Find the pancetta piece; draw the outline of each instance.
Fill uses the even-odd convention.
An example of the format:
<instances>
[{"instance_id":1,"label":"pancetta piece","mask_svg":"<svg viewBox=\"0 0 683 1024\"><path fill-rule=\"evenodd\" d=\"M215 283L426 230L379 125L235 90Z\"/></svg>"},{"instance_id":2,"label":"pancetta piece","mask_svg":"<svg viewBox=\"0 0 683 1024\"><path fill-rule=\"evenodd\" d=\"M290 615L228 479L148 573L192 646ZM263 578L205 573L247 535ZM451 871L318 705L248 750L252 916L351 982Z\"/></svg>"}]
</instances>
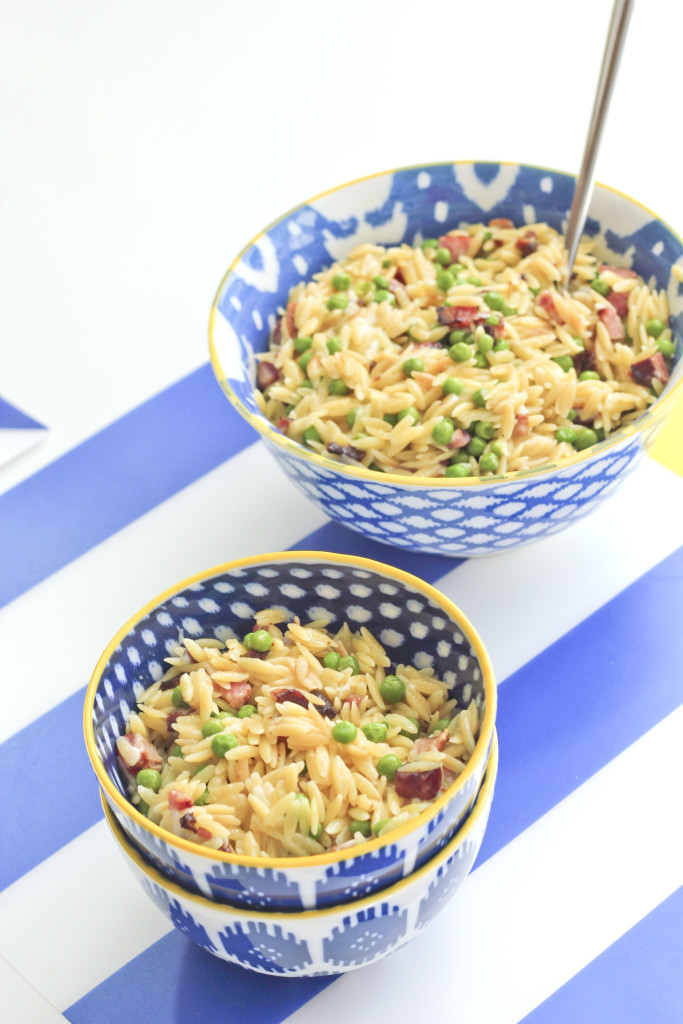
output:
<instances>
[{"instance_id":1,"label":"pancetta piece","mask_svg":"<svg viewBox=\"0 0 683 1024\"><path fill-rule=\"evenodd\" d=\"M467 328L471 326L473 320L479 311L476 306L441 306L437 308L437 313L440 324L453 328Z\"/></svg>"},{"instance_id":2,"label":"pancetta piece","mask_svg":"<svg viewBox=\"0 0 683 1024\"><path fill-rule=\"evenodd\" d=\"M148 768L160 770L163 763L161 756L152 742L137 733L130 732L116 740L118 753L126 768L131 774L136 775L140 770Z\"/></svg>"},{"instance_id":3,"label":"pancetta piece","mask_svg":"<svg viewBox=\"0 0 683 1024\"><path fill-rule=\"evenodd\" d=\"M267 361L259 361L257 369L257 385L259 390L263 392L272 384L280 378L280 371L271 363Z\"/></svg>"},{"instance_id":4,"label":"pancetta piece","mask_svg":"<svg viewBox=\"0 0 683 1024\"><path fill-rule=\"evenodd\" d=\"M616 341L624 340L625 336L624 325L613 304L605 307L598 312L598 317L604 325L611 340Z\"/></svg>"},{"instance_id":5,"label":"pancetta piece","mask_svg":"<svg viewBox=\"0 0 683 1024\"><path fill-rule=\"evenodd\" d=\"M669 374L662 352L657 352L652 355L631 364L631 375L634 382L649 387L655 378L663 383L668 382Z\"/></svg>"},{"instance_id":6,"label":"pancetta piece","mask_svg":"<svg viewBox=\"0 0 683 1024\"><path fill-rule=\"evenodd\" d=\"M470 239L468 234L459 234L457 235L447 235L441 236L438 240L439 246L448 249L454 261L458 260L460 256L467 254L469 247Z\"/></svg>"}]
</instances>

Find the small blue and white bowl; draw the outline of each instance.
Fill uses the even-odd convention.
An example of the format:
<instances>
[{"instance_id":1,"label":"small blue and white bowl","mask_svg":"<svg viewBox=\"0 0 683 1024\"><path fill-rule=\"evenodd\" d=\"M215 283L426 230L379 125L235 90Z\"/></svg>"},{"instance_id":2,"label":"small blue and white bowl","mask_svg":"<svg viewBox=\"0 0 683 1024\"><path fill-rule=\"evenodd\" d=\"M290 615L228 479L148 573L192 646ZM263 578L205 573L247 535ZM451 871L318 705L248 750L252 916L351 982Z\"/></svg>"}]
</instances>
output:
<instances>
[{"instance_id":1,"label":"small blue and white bowl","mask_svg":"<svg viewBox=\"0 0 683 1024\"><path fill-rule=\"evenodd\" d=\"M342 973L375 963L417 937L452 898L469 873L479 852L489 817L498 766L498 747L494 735L485 778L472 812L452 840L421 867L406 878L364 899L313 911L284 913L256 911L229 906L188 891L152 867L129 840L106 801L102 800L107 823L127 863L149 897L179 931L213 955L253 971L284 977L308 977Z\"/></svg>"},{"instance_id":2,"label":"small blue and white bowl","mask_svg":"<svg viewBox=\"0 0 683 1024\"><path fill-rule=\"evenodd\" d=\"M608 262L627 265L668 293L674 336L679 341L674 370L664 394L641 418L601 443L561 461L521 473L479 478L408 478L341 463L308 449L279 432L262 414L255 399L255 353L267 351L269 335L292 288L340 258L360 243L414 244L461 225L507 216L517 225L541 220L564 232L576 180L566 173L518 164L457 162L399 169L349 183L307 201L266 228L238 255L220 284L211 312L209 338L212 365L218 381L235 408L254 427L291 481L332 518L369 538L407 549L455 556L487 554L515 547L558 532L594 509L638 463L672 408L683 378L680 342L683 332L683 286L671 271L674 264L683 269L683 241L662 221L643 205L606 186L596 185L585 233L597 239L600 256Z\"/></svg>"},{"instance_id":3,"label":"small blue and white bowl","mask_svg":"<svg viewBox=\"0 0 683 1024\"><path fill-rule=\"evenodd\" d=\"M475 630L460 610L434 587L400 570L364 558L320 552L279 552L234 561L191 577L149 602L117 633L100 658L86 693L84 716L86 746L103 794L130 841L168 878L197 893L239 907L285 911L311 910L361 898L408 876L448 843L469 813L480 789L495 729L496 687L490 660ZM433 668L436 676L447 682L461 707L477 702L481 726L473 754L458 779L414 820L360 846L308 857L249 857L210 850L160 828L129 802L126 782L117 758L116 739L125 732L125 722L141 693L163 672L163 661L180 634L223 638L248 632L256 612L274 605L304 621L326 617L335 631L347 620L352 629L364 624L400 663Z\"/></svg>"}]
</instances>

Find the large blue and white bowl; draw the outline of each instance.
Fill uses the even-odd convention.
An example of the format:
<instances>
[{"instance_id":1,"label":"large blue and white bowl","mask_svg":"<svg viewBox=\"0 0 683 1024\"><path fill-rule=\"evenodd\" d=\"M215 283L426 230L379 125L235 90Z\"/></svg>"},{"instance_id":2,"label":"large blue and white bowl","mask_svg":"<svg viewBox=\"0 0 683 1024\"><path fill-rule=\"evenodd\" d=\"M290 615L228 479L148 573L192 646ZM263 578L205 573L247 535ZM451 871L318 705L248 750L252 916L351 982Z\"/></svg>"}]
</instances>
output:
<instances>
[{"instance_id":1,"label":"large blue and white bowl","mask_svg":"<svg viewBox=\"0 0 683 1024\"><path fill-rule=\"evenodd\" d=\"M190 890L235 906L287 911L309 910L360 898L403 879L448 843L471 809L481 785L494 733L497 688L489 658L476 632L463 613L435 588L403 571L363 558L319 552L279 552L234 561L193 576L153 599L122 627L101 655L85 697L84 730L89 756L104 796L128 838L164 875ZM473 754L458 779L414 820L362 845L308 857L249 857L210 850L159 828L128 800L126 781L117 758L116 739L125 732L125 721L141 693L163 672L163 660L180 635L224 638L250 631L256 611L274 606L304 621L327 617L334 632L346 621L353 630L365 625L382 643L392 661L432 668L448 685L462 707L475 700L482 723Z\"/></svg>"},{"instance_id":2,"label":"large blue and white bowl","mask_svg":"<svg viewBox=\"0 0 683 1024\"><path fill-rule=\"evenodd\" d=\"M680 343L683 332L683 286L671 271L674 264L683 269L683 244L680 238L648 208L609 187L596 185L585 233L597 239L599 255L608 262L629 266L667 292L678 346L675 369L663 395L639 420L595 446L561 461L521 473L479 478L409 478L337 462L292 441L263 416L255 399L255 353L267 350L269 335L291 289L362 243L414 244L464 224L505 216L518 225L543 220L559 231L565 230L575 183L573 175L519 164L458 162L400 169L352 182L303 203L263 230L236 258L220 284L210 316L209 339L212 364L218 381L237 410L259 434L288 477L330 517L375 540L404 548L457 556L487 554L527 543L558 531L587 514L623 480L647 450L672 407L683 377Z\"/></svg>"},{"instance_id":3,"label":"large blue and white bowl","mask_svg":"<svg viewBox=\"0 0 683 1024\"><path fill-rule=\"evenodd\" d=\"M481 846L489 816L498 765L497 741L494 737L483 784L470 816L449 843L414 873L391 886L362 900L314 911L283 913L240 909L222 904L188 891L153 868L129 841L108 804L103 800L105 816L118 846L145 892L178 930L214 956L254 971L284 977L306 977L342 973L375 963L417 937L449 902L469 874Z\"/></svg>"}]
</instances>

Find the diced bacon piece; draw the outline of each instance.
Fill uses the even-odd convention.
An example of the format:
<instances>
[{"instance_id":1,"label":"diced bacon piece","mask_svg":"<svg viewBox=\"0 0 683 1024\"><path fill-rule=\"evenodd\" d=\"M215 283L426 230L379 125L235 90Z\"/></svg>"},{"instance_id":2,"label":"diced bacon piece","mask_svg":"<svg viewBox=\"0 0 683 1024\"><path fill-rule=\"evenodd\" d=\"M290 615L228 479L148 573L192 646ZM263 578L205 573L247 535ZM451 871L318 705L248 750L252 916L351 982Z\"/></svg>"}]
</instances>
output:
<instances>
[{"instance_id":1,"label":"diced bacon piece","mask_svg":"<svg viewBox=\"0 0 683 1024\"><path fill-rule=\"evenodd\" d=\"M203 826L198 826L194 812L189 812L189 811L181 817L180 822L181 827L189 830L196 834L201 839L206 840L211 838L211 832Z\"/></svg>"},{"instance_id":2,"label":"diced bacon piece","mask_svg":"<svg viewBox=\"0 0 683 1024\"><path fill-rule=\"evenodd\" d=\"M537 233L532 230L527 230L525 234L516 241L516 247L522 256L525 257L535 252L538 246Z\"/></svg>"},{"instance_id":3,"label":"diced bacon piece","mask_svg":"<svg viewBox=\"0 0 683 1024\"><path fill-rule=\"evenodd\" d=\"M514 228L514 224L510 219L506 218L494 218L489 221L489 227L503 229Z\"/></svg>"},{"instance_id":4,"label":"diced bacon piece","mask_svg":"<svg viewBox=\"0 0 683 1024\"><path fill-rule=\"evenodd\" d=\"M624 339L625 335L623 323L614 306L610 305L600 310L598 313L599 318L604 325L610 338L615 341Z\"/></svg>"},{"instance_id":5,"label":"diced bacon piece","mask_svg":"<svg viewBox=\"0 0 683 1024\"><path fill-rule=\"evenodd\" d=\"M289 427L293 421L291 417L283 416L277 421L276 426L279 431L283 433L287 433Z\"/></svg>"},{"instance_id":6,"label":"diced bacon piece","mask_svg":"<svg viewBox=\"0 0 683 1024\"><path fill-rule=\"evenodd\" d=\"M406 283L401 267L397 267L393 280L399 284L405 285Z\"/></svg>"},{"instance_id":7,"label":"diced bacon piece","mask_svg":"<svg viewBox=\"0 0 683 1024\"><path fill-rule=\"evenodd\" d=\"M176 709L168 714L166 717L166 727L169 731L179 718L194 713L194 709L190 707L186 708L182 708Z\"/></svg>"},{"instance_id":8,"label":"diced bacon piece","mask_svg":"<svg viewBox=\"0 0 683 1024\"><path fill-rule=\"evenodd\" d=\"M454 306L438 306L437 313L440 325L456 328L466 328L470 326L474 318L479 311L477 306Z\"/></svg>"},{"instance_id":9,"label":"diced bacon piece","mask_svg":"<svg viewBox=\"0 0 683 1024\"><path fill-rule=\"evenodd\" d=\"M220 691L221 695L234 710L238 710L248 702L251 695L252 687L250 683L246 681L237 681L226 684L214 684Z\"/></svg>"},{"instance_id":10,"label":"diced bacon piece","mask_svg":"<svg viewBox=\"0 0 683 1024\"><path fill-rule=\"evenodd\" d=\"M500 317L495 325L486 321L492 318L489 312L484 313L478 312L473 321L473 326L481 326L486 333L497 340L503 335L505 330L504 323Z\"/></svg>"},{"instance_id":11,"label":"diced bacon piece","mask_svg":"<svg viewBox=\"0 0 683 1024\"><path fill-rule=\"evenodd\" d=\"M399 295L407 300L408 294L403 283L402 283L395 277L390 281L389 286L389 290L395 295Z\"/></svg>"},{"instance_id":12,"label":"diced bacon piece","mask_svg":"<svg viewBox=\"0 0 683 1024\"><path fill-rule=\"evenodd\" d=\"M348 696L341 702L350 706L358 706L360 703L362 698L361 695L356 694Z\"/></svg>"},{"instance_id":13,"label":"diced bacon piece","mask_svg":"<svg viewBox=\"0 0 683 1024\"><path fill-rule=\"evenodd\" d=\"M193 800L188 794L178 790L172 789L169 792L169 807L174 810L186 810L193 806Z\"/></svg>"},{"instance_id":14,"label":"diced bacon piece","mask_svg":"<svg viewBox=\"0 0 683 1024\"><path fill-rule=\"evenodd\" d=\"M277 703L290 702L294 703L304 708L308 708L310 703L306 695L300 691L293 688L287 688L273 691L272 695Z\"/></svg>"},{"instance_id":15,"label":"diced bacon piece","mask_svg":"<svg viewBox=\"0 0 683 1024\"><path fill-rule=\"evenodd\" d=\"M515 420L515 425L513 429L513 437L519 437L527 435L529 432L529 416L525 413L517 413Z\"/></svg>"},{"instance_id":16,"label":"diced bacon piece","mask_svg":"<svg viewBox=\"0 0 683 1024\"><path fill-rule=\"evenodd\" d=\"M454 235L448 234L438 238L439 246L448 249L454 261L458 260L460 256L467 254L469 247L470 239L468 234L462 234Z\"/></svg>"},{"instance_id":17,"label":"diced bacon piece","mask_svg":"<svg viewBox=\"0 0 683 1024\"><path fill-rule=\"evenodd\" d=\"M287 329L290 339L293 339L297 337L297 331L294 318L295 316L296 302L291 302L287 304L285 318Z\"/></svg>"},{"instance_id":18,"label":"diced bacon piece","mask_svg":"<svg viewBox=\"0 0 683 1024\"><path fill-rule=\"evenodd\" d=\"M117 741L117 749L120 757L128 771L135 775L142 769L150 768L158 770L163 766L162 758L153 743L137 733L129 732L124 737L120 737Z\"/></svg>"},{"instance_id":19,"label":"diced bacon piece","mask_svg":"<svg viewBox=\"0 0 683 1024\"><path fill-rule=\"evenodd\" d=\"M319 699L320 703L316 704L309 700L309 706L315 707L319 714L326 718L333 719L335 716L335 710L333 705L322 690L311 690L311 694L315 696Z\"/></svg>"},{"instance_id":20,"label":"diced bacon piece","mask_svg":"<svg viewBox=\"0 0 683 1024\"><path fill-rule=\"evenodd\" d=\"M465 447L471 442L471 435L467 432L459 428L454 431L452 438L447 447L450 449L460 449Z\"/></svg>"},{"instance_id":21,"label":"diced bacon piece","mask_svg":"<svg viewBox=\"0 0 683 1024\"><path fill-rule=\"evenodd\" d=\"M606 297L616 311L619 317L623 318L627 316L628 312L629 296L629 292L617 292L611 288Z\"/></svg>"},{"instance_id":22,"label":"diced bacon piece","mask_svg":"<svg viewBox=\"0 0 683 1024\"><path fill-rule=\"evenodd\" d=\"M606 270L611 271L621 277L626 278L637 278L637 273L629 268L624 268L606 264L600 264L600 272Z\"/></svg>"},{"instance_id":23,"label":"diced bacon piece","mask_svg":"<svg viewBox=\"0 0 683 1024\"><path fill-rule=\"evenodd\" d=\"M661 352L657 352L653 355L645 358L633 363L631 367L631 374L632 378L635 382L644 386L650 386L655 378L664 383L668 381L669 375L665 360Z\"/></svg>"},{"instance_id":24,"label":"diced bacon piece","mask_svg":"<svg viewBox=\"0 0 683 1024\"><path fill-rule=\"evenodd\" d=\"M449 740L450 736L448 728L446 728L437 733L435 733L429 736L418 739L413 746L412 754L417 756L429 750L436 750L441 751Z\"/></svg>"},{"instance_id":25,"label":"diced bacon piece","mask_svg":"<svg viewBox=\"0 0 683 1024\"><path fill-rule=\"evenodd\" d=\"M364 451L352 445L341 445L336 442L330 442L327 446L327 451L332 455L344 457L357 461L362 461L365 455Z\"/></svg>"},{"instance_id":26,"label":"diced bacon piece","mask_svg":"<svg viewBox=\"0 0 683 1024\"><path fill-rule=\"evenodd\" d=\"M282 342L283 323L284 317L279 317L277 320L271 336L270 349L279 348Z\"/></svg>"},{"instance_id":27,"label":"diced bacon piece","mask_svg":"<svg viewBox=\"0 0 683 1024\"><path fill-rule=\"evenodd\" d=\"M272 363L265 361L259 361L257 369L257 388L263 392L272 384L280 378L280 372Z\"/></svg>"},{"instance_id":28,"label":"diced bacon piece","mask_svg":"<svg viewBox=\"0 0 683 1024\"><path fill-rule=\"evenodd\" d=\"M553 296L548 290L540 292L540 293L536 298L536 304L552 319L559 323L563 322L556 309Z\"/></svg>"}]
</instances>

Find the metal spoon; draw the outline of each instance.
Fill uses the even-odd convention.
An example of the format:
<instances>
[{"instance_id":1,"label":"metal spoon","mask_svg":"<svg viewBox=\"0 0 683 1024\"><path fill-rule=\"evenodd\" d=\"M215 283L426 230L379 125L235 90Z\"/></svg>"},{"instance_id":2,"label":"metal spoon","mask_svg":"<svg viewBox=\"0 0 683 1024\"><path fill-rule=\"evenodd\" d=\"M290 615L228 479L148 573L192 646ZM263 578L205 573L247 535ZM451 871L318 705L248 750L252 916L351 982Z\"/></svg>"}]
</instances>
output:
<instances>
[{"instance_id":1,"label":"metal spoon","mask_svg":"<svg viewBox=\"0 0 683 1024\"><path fill-rule=\"evenodd\" d=\"M598 84L580 172L577 180L570 213L565 245L568 253L567 286L569 283L593 190L596 158L627 31L634 0L615 0L608 32Z\"/></svg>"}]
</instances>

